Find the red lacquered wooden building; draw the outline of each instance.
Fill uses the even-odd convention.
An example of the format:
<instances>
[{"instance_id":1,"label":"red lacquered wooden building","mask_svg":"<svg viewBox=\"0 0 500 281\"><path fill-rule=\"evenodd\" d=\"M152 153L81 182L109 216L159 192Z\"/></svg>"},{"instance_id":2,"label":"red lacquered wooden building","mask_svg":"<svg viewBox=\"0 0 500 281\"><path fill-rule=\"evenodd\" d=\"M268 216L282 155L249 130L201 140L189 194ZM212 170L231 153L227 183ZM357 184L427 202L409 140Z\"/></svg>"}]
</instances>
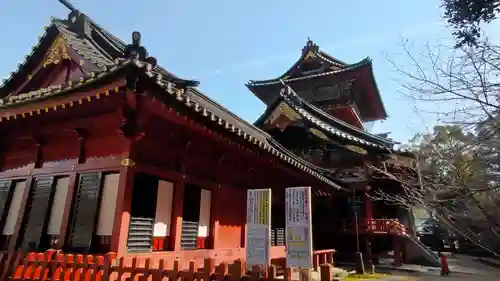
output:
<instances>
[{"instance_id":1,"label":"red lacquered wooden building","mask_svg":"<svg viewBox=\"0 0 500 281\"><path fill-rule=\"evenodd\" d=\"M130 44L124 43L66 2L71 11L67 19L53 19L33 51L0 87L0 215L1 249L6 250L44 251L50 247L73 253L90 253L117 252L118 256L151 255L168 259L199 260L209 257L230 261L244 257L247 189L273 188L273 236L272 257L284 257L284 188L291 186L312 186L315 192L334 192L340 188L319 169L283 147L265 132L241 119L211 100L197 89L198 82L180 78L162 68L140 43L140 33L134 32Z\"/></svg>"},{"instance_id":2,"label":"red lacquered wooden building","mask_svg":"<svg viewBox=\"0 0 500 281\"><path fill-rule=\"evenodd\" d=\"M140 43L140 33L133 32L130 44L126 44L66 2L61 0L71 11L67 19L54 19L32 51L0 88L0 246L2 250L43 251L52 247L71 253L93 253L116 252L118 256L150 256L167 259L196 260L213 257L222 262L244 257L247 189L272 188L272 258L284 258L285 222L284 189L291 186L313 186L313 221L315 250L337 248L344 253L357 251L351 225L353 213L348 201L359 202L361 247L371 253L369 242L379 236L388 241L374 251L394 250L400 258L402 237L408 237L400 210L369 200L369 192L378 188L398 190L398 184L387 180L375 179L369 167L396 155L412 158L408 152L395 149L393 141L368 133L363 127L364 122L385 118L386 114L376 86L369 59L349 66L320 51L314 43L308 42L299 61L279 79L249 82L249 89L268 105L268 109L253 126L211 100L197 89L198 82L180 78L160 66Z\"/></svg>"},{"instance_id":3,"label":"red lacquered wooden building","mask_svg":"<svg viewBox=\"0 0 500 281\"><path fill-rule=\"evenodd\" d=\"M396 148L397 144L383 135L372 134L366 128L371 122L387 118L387 114L376 85L371 60L367 58L353 64L347 64L325 53L312 41L308 40L298 61L282 75L274 79L248 82L247 86L259 99L267 105L267 109L256 122L257 126L267 132L284 147L322 170L322 173L342 186L346 192L339 194L326 194L318 193L313 201L313 214L322 214L313 216L314 242L316 248L336 248L338 259L343 254L353 254L357 251L365 252L367 256L383 256L388 250L392 250L397 264L401 263L403 258L408 261L414 261L423 255L434 264L437 260L411 234L413 223L409 211L380 201L372 202L370 194L380 190L386 192L404 194L399 182L381 174L377 167L392 172L403 169L403 174L416 173L411 165L404 164L414 162L413 156L409 151Z\"/></svg>"}]
</instances>

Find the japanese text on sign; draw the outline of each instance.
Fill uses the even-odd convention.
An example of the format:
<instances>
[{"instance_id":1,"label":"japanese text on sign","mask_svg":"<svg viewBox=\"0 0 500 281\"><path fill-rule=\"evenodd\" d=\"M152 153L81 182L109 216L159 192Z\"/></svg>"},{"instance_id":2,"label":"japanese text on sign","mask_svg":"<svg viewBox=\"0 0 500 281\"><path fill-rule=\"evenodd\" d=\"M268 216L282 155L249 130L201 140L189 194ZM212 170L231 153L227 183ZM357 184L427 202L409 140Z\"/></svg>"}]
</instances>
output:
<instances>
[{"instance_id":1,"label":"japanese text on sign","mask_svg":"<svg viewBox=\"0 0 500 281\"><path fill-rule=\"evenodd\" d=\"M312 268L312 241L311 218L311 187L294 187L292 188L287 188L285 198L286 202L286 258L288 266L297 267Z\"/></svg>"},{"instance_id":2,"label":"japanese text on sign","mask_svg":"<svg viewBox=\"0 0 500 281\"><path fill-rule=\"evenodd\" d=\"M247 217L246 240L246 262L248 266L258 265L267 266L270 259L270 245L271 211L271 189L259 189L257 190L248 190L247 195Z\"/></svg>"}]
</instances>

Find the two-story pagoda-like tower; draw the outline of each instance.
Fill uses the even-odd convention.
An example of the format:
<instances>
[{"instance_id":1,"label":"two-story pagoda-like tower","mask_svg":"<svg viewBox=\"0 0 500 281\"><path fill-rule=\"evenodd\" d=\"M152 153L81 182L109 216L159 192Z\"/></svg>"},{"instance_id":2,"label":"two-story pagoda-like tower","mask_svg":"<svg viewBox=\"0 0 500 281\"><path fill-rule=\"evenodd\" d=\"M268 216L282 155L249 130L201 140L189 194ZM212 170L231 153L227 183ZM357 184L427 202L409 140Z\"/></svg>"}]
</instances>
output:
<instances>
[{"instance_id":1,"label":"two-story pagoda-like tower","mask_svg":"<svg viewBox=\"0 0 500 281\"><path fill-rule=\"evenodd\" d=\"M384 135L376 135L368 132L364 127L364 123L385 119L387 114L375 81L371 60L367 58L353 64L348 64L337 59L320 50L313 41L308 40L298 61L285 73L274 79L257 81L251 80L246 86L268 107L254 124L267 132L282 145L305 160L317 166L348 191L342 195L331 196L318 194L313 202L313 210L315 246L336 248L338 258L361 251L369 258L373 256L383 256L389 249L393 250L396 263L424 255L434 264L438 261L423 249L418 241L414 241L411 231L412 223L408 211L389 205L384 202L372 201L370 194L377 191L402 193L402 189L399 182L378 174L376 167L381 167L385 170L393 168L389 163L397 163L410 162L413 157L409 151L397 149L395 143Z\"/></svg>"}]
</instances>

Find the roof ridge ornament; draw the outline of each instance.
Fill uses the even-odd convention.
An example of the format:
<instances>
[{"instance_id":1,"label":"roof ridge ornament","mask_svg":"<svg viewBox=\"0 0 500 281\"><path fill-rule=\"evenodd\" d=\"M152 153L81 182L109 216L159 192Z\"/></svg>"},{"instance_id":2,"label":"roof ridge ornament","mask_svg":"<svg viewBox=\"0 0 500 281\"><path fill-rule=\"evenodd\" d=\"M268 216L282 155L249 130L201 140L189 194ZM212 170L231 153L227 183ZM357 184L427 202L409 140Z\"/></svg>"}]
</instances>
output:
<instances>
[{"instance_id":1,"label":"roof ridge ornament","mask_svg":"<svg viewBox=\"0 0 500 281\"><path fill-rule=\"evenodd\" d=\"M307 54L310 51L314 52L318 52L319 50L319 46L313 42L314 41L309 38L311 37L308 37L308 42L307 40L306 46L303 47L302 51L303 55Z\"/></svg>"},{"instance_id":2,"label":"roof ridge ornament","mask_svg":"<svg viewBox=\"0 0 500 281\"><path fill-rule=\"evenodd\" d=\"M91 29L87 16L83 13L67 0L59 0L60 3L70 10L70 12L68 16L68 20L70 24L70 27L80 36L84 38L87 37L91 37Z\"/></svg>"},{"instance_id":3,"label":"roof ridge ornament","mask_svg":"<svg viewBox=\"0 0 500 281\"><path fill-rule=\"evenodd\" d=\"M126 59L137 60L150 64L152 69L157 65L157 61L155 57L152 57L148 56L148 52L146 48L145 47L141 45L141 36L140 32L136 31L135 30L132 34L132 44L128 44L125 48L123 57Z\"/></svg>"},{"instance_id":4,"label":"roof ridge ornament","mask_svg":"<svg viewBox=\"0 0 500 281\"><path fill-rule=\"evenodd\" d=\"M280 89L280 95L284 97L289 96L290 92L290 87L285 83L283 79L279 79L279 80L284 87Z\"/></svg>"}]
</instances>

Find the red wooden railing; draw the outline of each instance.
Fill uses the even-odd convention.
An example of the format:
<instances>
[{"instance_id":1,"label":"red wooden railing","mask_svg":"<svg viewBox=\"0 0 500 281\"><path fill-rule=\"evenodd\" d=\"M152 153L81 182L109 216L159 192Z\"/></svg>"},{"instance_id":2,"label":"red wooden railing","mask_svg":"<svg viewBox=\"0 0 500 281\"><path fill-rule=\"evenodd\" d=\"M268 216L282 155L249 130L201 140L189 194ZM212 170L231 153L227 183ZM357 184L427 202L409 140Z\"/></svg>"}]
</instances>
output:
<instances>
[{"instance_id":1,"label":"red wooden railing","mask_svg":"<svg viewBox=\"0 0 500 281\"><path fill-rule=\"evenodd\" d=\"M396 219L370 219L372 220L358 221L358 228L361 233L386 234L407 235L407 231L405 226ZM343 220L343 231L355 231L355 222L351 220Z\"/></svg>"},{"instance_id":2,"label":"red wooden railing","mask_svg":"<svg viewBox=\"0 0 500 281\"><path fill-rule=\"evenodd\" d=\"M138 280L161 281L166 277L170 280L197 281L277 281L281 280L292 281L292 268L284 267L283 277L277 278L276 267L272 264L265 273L260 267L254 267L248 272L243 261L237 259L233 264L223 263L216 266L215 259L205 259L201 268L194 261L190 261L187 269L181 269L179 260L174 261L169 268L163 259L145 259L133 258L127 262L124 257L117 259L114 253L99 256L87 255L75 255L52 251L48 251L44 253L0 253L0 281L30 281L34 280L41 281L123 281L134 281ZM333 268L331 264L325 263L320 266L321 281L333 281ZM333 250L314 251L316 256L332 261L333 257Z\"/></svg>"},{"instance_id":3,"label":"red wooden railing","mask_svg":"<svg viewBox=\"0 0 500 281\"><path fill-rule=\"evenodd\" d=\"M313 253L313 268L316 272L317 271L320 265L325 263L333 265L333 256L336 250L332 249L325 249L323 250L314 250Z\"/></svg>"}]
</instances>

